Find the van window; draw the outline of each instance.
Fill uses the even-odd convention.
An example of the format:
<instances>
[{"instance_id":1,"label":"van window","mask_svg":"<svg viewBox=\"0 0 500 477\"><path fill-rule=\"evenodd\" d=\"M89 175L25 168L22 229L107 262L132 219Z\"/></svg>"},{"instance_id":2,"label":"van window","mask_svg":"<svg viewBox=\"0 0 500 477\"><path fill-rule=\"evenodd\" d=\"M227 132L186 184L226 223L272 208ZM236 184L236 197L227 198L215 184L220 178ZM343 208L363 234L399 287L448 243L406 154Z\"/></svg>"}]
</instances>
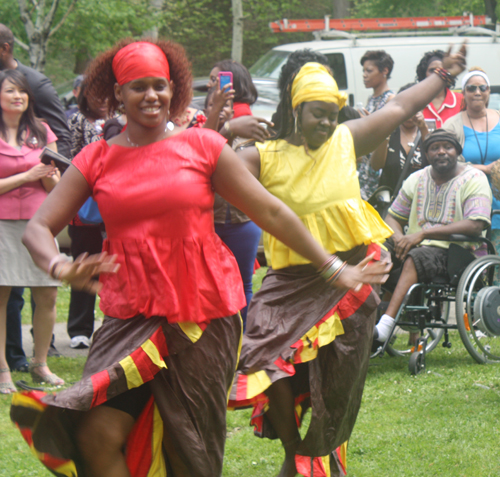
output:
<instances>
[{"instance_id":1,"label":"van window","mask_svg":"<svg viewBox=\"0 0 500 477\"><path fill-rule=\"evenodd\" d=\"M333 54L324 54L328 59L331 68L334 74L334 77L337 83L338 87L342 90L347 89L348 86L344 55L341 53L335 53Z\"/></svg>"},{"instance_id":2,"label":"van window","mask_svg":"<svg viewBox=\"0 0 500 477\"><path fill-rule=\"evenodd\" d=\"M278 79L283 65L286 61L291 52L285 51L271 50L260 58L249 70L250 74L254 77L259 78L267 78Z\"/></svg>"},{"instance_id":3,"label":"van window","mask_svg":"<svg viewBox=\"0 0 500 477\"><path fill-rule=\"evenodd\" d=\"M285 64L290 54L288 51L270 50L255 63L249 70L250 74L256 78L265 78L278 79L283 65ZM324 54L328 59L330 67L334 73L334 77L338 85L339 89L347 89L348 83L344 55L341 53Z\"/></svg>"}]
</instances>

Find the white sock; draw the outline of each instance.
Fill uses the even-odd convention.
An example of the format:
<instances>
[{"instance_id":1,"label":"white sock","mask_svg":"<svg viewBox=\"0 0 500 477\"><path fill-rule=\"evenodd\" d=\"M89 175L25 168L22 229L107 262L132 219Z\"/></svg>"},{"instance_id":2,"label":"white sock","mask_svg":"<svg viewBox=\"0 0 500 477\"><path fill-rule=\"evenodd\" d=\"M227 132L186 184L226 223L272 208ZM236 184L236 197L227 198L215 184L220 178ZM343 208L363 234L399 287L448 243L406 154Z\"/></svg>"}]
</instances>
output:
<instances>
[{"instance_id":1,"label":"white sock","mask_svg":"<svg viewBox=\"0 0 500 477\"><path fill-rule=\"evenodd\" d=\"M382 342L386 341L389 335L395 321L393 318L386 314L384 314L380 319L376 327L378 334L378 341L382 341Z\"/></svg>"}]
</instances>

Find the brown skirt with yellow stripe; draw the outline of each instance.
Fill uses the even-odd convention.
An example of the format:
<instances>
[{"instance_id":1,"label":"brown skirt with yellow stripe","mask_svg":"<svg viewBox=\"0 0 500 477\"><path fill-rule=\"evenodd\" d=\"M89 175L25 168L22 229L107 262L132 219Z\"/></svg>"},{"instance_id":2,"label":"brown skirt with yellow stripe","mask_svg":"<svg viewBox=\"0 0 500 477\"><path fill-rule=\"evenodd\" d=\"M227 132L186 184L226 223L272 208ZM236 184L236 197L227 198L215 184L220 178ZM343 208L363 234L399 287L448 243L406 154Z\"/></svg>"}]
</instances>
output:
<instances>
[{"instance_id":1,"label":"brown skirt with yellow stripe","mask_svg":"<svg viewBox=\"0 0 500 477\"><path fill-rule=\"evenodd\" d=\"M259 292L254 295L247 314L247 327L243 342L239 368L231 391L229 404L230 408L253 407L252 423L255 428L255 434L260 437L277 438L276 434L265 414L270 403L264 392L273 382L290 377L296 405L296 417L299 425L306 410L311 406L312 412L310 426L298 449L296 464L300 474L309 477L345 476L345 455L347 442L354 426L360 405L367 371L373 331L375 323L375 311L380 298L368 284L358 292L335 289L325 283L312 266L304 265L277 270L269 269ZM376 244L358 249L350 257L344 256L351 264L357 263L369 253L376 253L374 260L380 260L382 253L387 256Z\"/></svg>"},{"instance_id":2,"label":"brown skirt with yellow stripe","mask_svg":"<svg viewBox=\"0 0 500 477\"><path fill-rule=\"evenodd\" d=\"M12 399L11 416L33 451L55 476L86 477L74 438L79 419L85 419L85 412L129 390L143 385L150 386L152 395L135 424L127 442L125 454L132 477L160 477L170 475L168 459L163 451L162 440L165 431L175 445L177 453L190 471L189 476L210 477L221 475L226 431L226 415L227 398L237 364L241 335L241 320L238 314L230 317L213 320L207 325L188 323L168 324L164 317L138 318L123 320L106 317L102 326L96 333L81 380L70 388L57 394L47 394L37 391L18 393Z\"/></svg>"}]
</instances>

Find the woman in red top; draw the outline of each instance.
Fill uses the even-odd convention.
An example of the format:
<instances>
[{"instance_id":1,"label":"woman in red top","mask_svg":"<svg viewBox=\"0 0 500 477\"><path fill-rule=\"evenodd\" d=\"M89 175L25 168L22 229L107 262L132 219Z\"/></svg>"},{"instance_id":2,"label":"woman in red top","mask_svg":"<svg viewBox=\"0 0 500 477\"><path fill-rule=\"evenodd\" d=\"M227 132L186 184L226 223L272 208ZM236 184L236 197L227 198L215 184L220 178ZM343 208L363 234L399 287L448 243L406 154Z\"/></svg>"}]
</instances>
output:
<instances>
[{"instance_id":1,"label":"woman in red top","mask_svg":"<svg viewBox=\"0 0 500 477\"><path fill-rule=\"evenodd\" d=\"M110 110L122 102L129 122L126 131L107 141L92 143L75 158L60 183L29 224L23 239L38 266L55 276L91 293L101 290L101 307L106 316L102 327L96 332L81 382L56 395L25 394L14 398L11 413L29 443L34 444L42 461L55 473L97 476L164 475L220 476L225 438L227 394L236 368L242 326L237 312L245 303L236 262L214 232L213 211L214 190L235 204L259 224L318 267L330 259L291 210L265 190L215 131L195 127L176 135L167 128L169 118L184 110L192 95L189 62L180 46L160 40L154 43L123 41L94 61L88 72L88 94L99 100L108 99ZM73 264L64 261L53 245L53 236L69 221L91 193L97 202L107 230L102 255L78 258ZM347 267L335 285L354 288L362 282L383 282L389 267L379 262L362 271L367 259L356 267ZM91 279L100 272L100 284ZM67 408L78 412L59 412Z\"/></svg>"},{"instance_id":2,"label":"woman in red top","mask_svg":"<svg viewBox=\"0 0 500 477\"><path fill-rule=\"evenodd\" d=\"M460 112L463 98L462 93L453 92L448 88L444 88L423 110L424 119L432 119L436 121L436 128L441 128L446 120ZM445 52L441 50L433 50L425 53L417 67L416 73L418 82L422 81L437 69L443 66L442 62Z\"/></svg>"}]
</instances>

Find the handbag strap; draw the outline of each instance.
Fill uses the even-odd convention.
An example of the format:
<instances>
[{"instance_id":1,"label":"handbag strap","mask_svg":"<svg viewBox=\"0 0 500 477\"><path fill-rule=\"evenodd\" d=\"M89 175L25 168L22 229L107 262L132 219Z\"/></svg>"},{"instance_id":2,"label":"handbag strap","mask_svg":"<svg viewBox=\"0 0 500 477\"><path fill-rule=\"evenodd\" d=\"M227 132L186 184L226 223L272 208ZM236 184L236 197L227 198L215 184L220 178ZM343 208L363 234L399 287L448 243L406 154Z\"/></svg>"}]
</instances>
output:
<instances>
[{"instance_id":1,"label":"handbag strap","mask_svg":"<svg viewBox=\"0 0 500 477\"><path fill-rule=\"evenodd\" d=\"M421 137L421 133L419 129L415 138L414 143L410 150L408 154L404 165L393 192L391 203L395 199L409 170L411 166L411 162L415 153L417 147L418 147Z\"/></svg>"}]
</instances>

